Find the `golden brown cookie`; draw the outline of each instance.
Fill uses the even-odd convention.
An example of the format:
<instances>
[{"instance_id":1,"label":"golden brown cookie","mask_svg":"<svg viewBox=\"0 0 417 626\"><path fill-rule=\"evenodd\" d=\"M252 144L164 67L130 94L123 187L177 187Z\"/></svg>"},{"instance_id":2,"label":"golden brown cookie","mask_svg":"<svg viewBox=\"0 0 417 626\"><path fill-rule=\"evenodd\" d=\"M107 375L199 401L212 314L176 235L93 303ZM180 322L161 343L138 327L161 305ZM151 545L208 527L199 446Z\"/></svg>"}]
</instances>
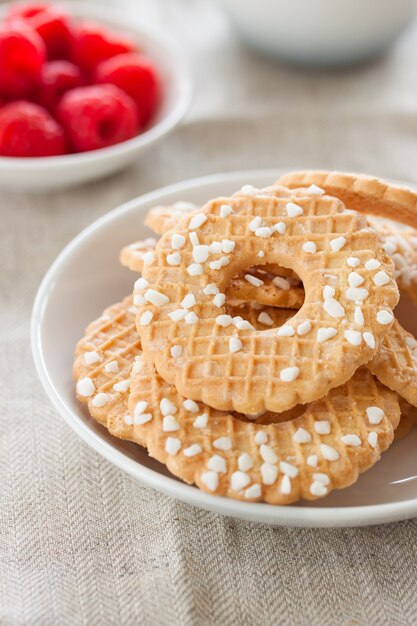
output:
<instances>
[{"instance_id":1,"label":"golden brown cookie","mask_svg":"<svg viewBox=\"0 0 417 626\"><path fill-rule=\"evenodd\" d=\"M143 277L135 289L135 302L139 307L137 322L145 354L166 381L175 385L180 393L221 410L232 410L254 414L266 409L277 412L323 397L330 389L348 380L359 366L372 358L380 340L388 331L393 321L392 309L398 301L393 265L375 232L369 228L364 216L344 209L343 202L334 198L276 187L259 191L246 188L231 198L221 198L208 203L200 213L184 216L177 228L164 235L158 243L153 263L144 266ZM224 310L225 290L231 278L243 268L256 264L261 251L265 262L291 267L303 281L306 295L304 304L293 318L291 327L272 331L258 331L232 319ZM172 347L181 348L181 357L172 357ZM221 253L214 252L219 241L223 242ZM229 207L230 213L222 218L223 206ZM174 253L179 265L171 265Z\"/></svg>"}]
</instances>

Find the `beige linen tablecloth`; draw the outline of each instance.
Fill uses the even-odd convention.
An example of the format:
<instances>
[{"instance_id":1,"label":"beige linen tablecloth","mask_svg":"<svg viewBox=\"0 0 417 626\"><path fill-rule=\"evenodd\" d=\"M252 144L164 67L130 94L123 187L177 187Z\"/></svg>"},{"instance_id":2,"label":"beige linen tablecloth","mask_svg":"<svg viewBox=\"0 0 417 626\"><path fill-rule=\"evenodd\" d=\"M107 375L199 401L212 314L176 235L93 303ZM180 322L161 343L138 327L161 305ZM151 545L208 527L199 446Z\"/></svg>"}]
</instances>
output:
<instances>
[{"instance_id":1,"label":"beige linen tablecloth","mask_svg":"<svg viewBox=\"0 0 417 626\"><path fill-rule=\"evenodd\" d=\"M29 343L29 318L32 301L43 274L64 245L88 223L129 198L169 183L204 174L245 168L309 166L355 170L417 181L417 29L413 27L385 60L354 70L329 74L295 71L264 60L241 47L212 3L195 0L129 2L136 19L158 20L185 44L196 88L194 103L184 125L142 158L135 168L96 184L47 195L0 193L1 244L0 249L0 377L2 382L0 444L0 622L1 626L77 624L211 625L254 625L417 624L416 577L416 520L362 529L328 530L274 528L223 518L182 504L140 485L89 449L66 425L42 392L32 364Z\"/></svg>"}]
</instances>

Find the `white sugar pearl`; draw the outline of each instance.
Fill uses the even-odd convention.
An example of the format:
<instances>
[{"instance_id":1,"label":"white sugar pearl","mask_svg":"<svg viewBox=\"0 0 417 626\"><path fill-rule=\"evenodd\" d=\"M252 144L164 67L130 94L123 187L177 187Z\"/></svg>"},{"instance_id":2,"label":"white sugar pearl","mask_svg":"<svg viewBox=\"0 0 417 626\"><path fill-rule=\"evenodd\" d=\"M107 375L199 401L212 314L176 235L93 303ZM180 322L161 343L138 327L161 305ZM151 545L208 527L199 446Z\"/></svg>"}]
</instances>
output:
<instances>
[{"instance_id":1,"label":"white sugar pearl","mask_svg":"<svg viewBox=\"0 0 417 626\"><path fill-rule=\"evenodd\" d=\"M139 306L146 304L146 301L142 294L135 294L133 300L134 305Z\"/></svg>"},{"instance_id":2,"label":"white sugar pearl","mask_svg":"<svg viewBox=\"0 0 417 626\"><path fill-rule=\"evenodd\" d=\"M221 243L222 249L223 252L228 254L232 252L235 248L235 241L224 239L223 239Z\"/></svg>"},{"instance_id":3,"label":"white sugar pearl","mask_svg":"<svg viewBox=\"0 0 417 626\"><path fill-rule=\"evenodd\" d=\"M167 398L165 397L161 399L160 404L160 409L161 413L163 416L172 415L176 414L178 410L177 407Z\"/></svg>"},{"instance_id":4,"label":"white sugar pearl","mask_svg":"<svg viewBox=\"0 0 417 626\"><path fill-rule=\"evenodd\" d=\"M272 281L273 285L285 291L289 290L291 286L290 282L286 279L280 276L275 276Z\"/></svg>"},{"instance_id":5,"label":"white sugar pearl","mask_svg":"<svg viewBox=\"0 0 417 626\"><path fill-rule=\"evenodd\" d=\"M349 285L352 287L357 287L361 285L364 281L365 279L358 273L354 271L353 271L349 273L348 279Z\"/></svg>"},{"instance_id":6,"label":"white sugar pearl","mask_svg":"<svg viewBox=\"0 0 417 626\"><path fill-rule=\"evenodd\" d=\"M286 211L288 216L291 217L296 217L302 215L303 215L304 212L302 207L292 202L290 202L286 204Z\"/></svg>"},{"instance_id":7,"label":"white sugar pearl","mask_svg":"<svg viewBox=\"0 0 417 626\"><path fill-rule=\"evenodd\" d=\"M327 487L320 482L318 481L313 481L310 487L310 493L315 496L320 497L325 496L327 493Z\"/></svg>"},{"instance_id":8,"label":"white sugar pearl","mask_svg":"<svg viewBox=\"0 0 417 626\"><path fill-rule=\"evenodd\" d=\"M215 295L219 293L219 291L218 287L214 284L208 284L203 290L204 294L207 295Z\"/></svg>"},{"instance_id":9,"label":"white sugar pearl","mask_svg":"<svg viewBox=\"0 0 417 626\"><path fill-rule=\"evenodd\" d=\"M219 293L215 295L213 299L213 303L216 307L221 308L225 303L226 298L225 294Z\"/></svg>"},{"instance_id":10,"label":"white sugar pearl","mask_svg":"<svg viewBox=\"0 0 417 626\"><path fill-rule=\"evenodd\" d=\"M264 283L265 282L260 279L251 275L252 274L246 274L244 277L246 281L253 285L253 286L258 287L264 284Z\"/></svg>"},{"instance_id":11,"label":"white sugar pearl","mask_svg":"<svg viewBox=\"0 0 417 626\"><path fill-rule=\"evenodd\" d=\"M186 309L190 309L191 308L196 304L196 300L195 297L192 293L188 293L183 299L181 303L181 306Z\"/></svg>"},{"instance_id":12,"label":"white sugar pearl","mask_svg":"<svg viewBox=\"0 0 417 626\"><path fill-rule=\"evenodd\" d=\"M247 453L242 453L238 458L238 466L241 471L247 471L253 467L253 461L251 456Z\"/></svg>"},{"instance_id":13,"label":"white sugar pearl","mask_svg":"<svg viewBox=\"0 0 417 626\"><path fill-rule=\"evenodd\" d=\"M351 330L347 330L343 332L345 338L351 345L358 346L362 343L362 336L360 332L359 331Z\"/></svg>"},{"instance_id":14,"label":"white sugar pearl","mask_svg":"<svg viewBox=\"0 0 417 626\"><path fill-rule=\"evenodd\" d=\"M193 230L197 229L201 226L207 221L207 216L202 213L198 213L192 217L189 223L189 230Z\"/></svg>"},{"instance_id":15,"label":"white sugar pearl","mask_svg":"<svg viewBox=\"0 0 417 626\"><path fill-rule=\"evenodd\" d=\"M92 402L93 406L97 407L101 407L105 405L109 402L110 398L110 396L106 393L100 392L93 398Z\"/></svg>"},{"instance_id":16,"label":"white sugar pearl","mask_svg":"<svg viewBox=\"0 0 417 626\"><path fill-rule=\"evenodd\" d=\"M195 276L202 275L203 273L203 269L202 265L197 263L192 263L194 264L190 264L187 268L187 273L191 276Z\"/></svg>"},{"instance_id":17,"label":"white sugar pearl","mask_svg":"<svg viewBox=\"0 0 417 626\"><path fill-rule=\"evenodd\" d=\"M302 246L303 251L307 253L315 253L317 250L316 244L315 243L311 241L306 241Z\"/></svg>"},{"instance_id":18,"label":"white sugar pearl","mask_svg":"<svg viewBox=\"0 0 417 626\"><path fill-rule=\"evenodd\" d=\"M298 468L295 466L285 461L281 461L279 465L281 472L282 472L291 478L294 478L298 476L299 472Z\"/></svg>"},{"instance_id":19,"label":"white sugar pearl","mask_svg":"<svg viewBox=\"0 0 417 626\"><path fill-rule=\"evenodd\" d=\"M264 311L260 313L258 317L258 321L262 324L269 326L272 326L274 323L272 318L271 318L269 314Z\"/></svg>"},{"instance_id":20,"label":"white sugar pearl","mask_svg":"<svg viewBox=\"0 0 417 626\"><path fill-rule=\"evenodd\" d=\"M331 430L330 422L326 420L317 420L319 421L315 421L314 426L315 431L319 434L324 435L329 434Z\"/></svg>"},{"instance_id":21,"label":"white sugar pearl","mask_svg":"<svg viewBox=\"0 0 417 626\"><path fill-rule=\"evenodd\" d=\"M316 472L318 473L313 473L313 479L316 481L320 482L324 485L326 485L326 486L330 484L330 479L328 475L324 473L322 473Z\"/></svg>"},{"instance_id":22,"label":"white sugar pearl","mask_svg":"<svg viewBox=\"0 0 417 626\"><path fill-rule=\"evenodd\" d=\"M257 229L256 228L255 235L256 236L262 238L269 238L273 234L273 230L269 227L264 226Z\"/></svg>"},{"instance_id":23,"label":"white sugar pearl","mask_svg":"<svg viewBox=\"0 0 417 626\"><path fill-rule=\"evenodd\" d=\"M369 291L367 289L363 288L350 287L346 290L345 294L348 300L356 302L357 301L362 301L366 299L369 295Z\"/></svg>"},{"instance_id":24,"label":"white sugar pearl","mask_svg":"<svg viewBox=\"0 0 417 626\"><path fill-rule=\"evenodd\" d=\"M301 427L299 427L293 436L294 441L299 444L308 443L311 441L311 435L308 431Z\"/></svg>"},{"instance_id":25,"label":"white sugar pearl","mask_svg":"<svg viewBox=\"0 0 417 626\"><path fill-rule=\"evenodd\" d=\"M361 441L360 437L355 434L346 434L341 437L341 441L347 446L358 447L361 445Z\"/></svg>"},{"instance_id":26,"label":"white sugar pearl","mask_svg":"<svg viewBox=\"0 0 417 626\"><path fill-rule=\"evenodd\" d=\"M207 465L208 469L217 473L226 473L227 471L227 467L226 460L222 457L219 455L215 454L208 460Z\"/></svg>"},{"instance_id":27,"label":"white sugar pearl","mask_svg":"<svg viewBox=\"0 0 417 626\"><path fill-rule=\"evenodd\" d=\"M341 250L345 245L347 241L345 237L341 236L330 241L330 245L331 249L335 252Z\"/></svg>"},{"instance_id":28,"label":"white sugar pearl","mask_svg":"<svg viewBox=\"0 0 417 626\"><path fill-rule=\"evenodd\" d=\"M208 259L209 251L209 246L207 245L198 245L193 247L192 256L193 254L193 260L197 263L203 263Z\"/></svg>"},{"instance_id":29,"label":"white sugar pearl","mask_svg":"<svg viewBox=\"0 0 417 626\"><path fill-rule=\"evenodd\" d=\"M310 332L310 331L312 327L310 320L303 321L305 322L300 323L297 329L297 333L299 336L303 336Z\"/></svg>"},{"instance_id":30,"label":"white sugar pearl","mask_svg":"<svg viewBox=\"0 0 417 626\"><path fill-rule=\"evenodd\" d=\"M242 348L242 343L239 338L235 337L231 337L229 341L229 349L231 353L235 353L241 350Z\"/></svg>"},{"instance_id":31,"label":"white sugar pearl","mask_svg":"<svg viewBox=\"0 0 417 626\"><path fill-rule=\"evenodd\" d=\"M254 437L255 442L257 445L261 445L267 442L268 438L267 433L264 431L258 431L255 435L255 439Z\"/></svg>"},{"instance_id":32,"label":"white sugar pearl","mask_svg":"<svg viewBox=\"0 0 417 626\"><path fill-rule=\"evenodd\" d=\"M100 361L100 355L95 351L86 351L84 355L84 361L86 365L91 365L99 361Z\"/></svg>"},{"instance_id":33,"label":"white sugar pearl","mask_svg":"<svg viewBox=\"0 0 417 626\"><path fill-rule=\"evenodd\" d=\"M283 325L277 330L277 334L278 336L289 337L293 336L295 334L295 330L292 326L288 325Z\"/></svg>"},{"instance_id":34,"label":"white sugar pearl","mask_svg":"<svg viewBox=\"0 0 417 626\"><path fill-rule=\"evenodd\" d=\"M307 457L307 465L309 465L311 467L317 467L318 461L318 455L316 454L312 454Z\"/></svg>"},{"instance_id":35,"label":"white sugar pearl","mask_svg":"<svg viewBox=\"0 0 417 626\"><path fill-rule=\"evenodd\" d=\"M220 437L213 442L213 446L217 449L224 451L227 451L231 449L232 445L231 439L228 437Z\"/></svg>"},{"instance_id":36,"label":"white sugar pearl","mask_svg":"<svg viewBox=\"0 0 417 626\"><path fill-rule=\"evenodd\" d=\"M272 229L276 232L280 234L285 234L286 230L286 224L283 222L279 222L272 226Z\"/></svg>"},{"instance_id":37,"label":"white sugar pearl","mask_svg":"<svg viewBox=\"0 0 417 626\"><path fill-rule=\"evenodd\" d=\"M367 416L370 423L375 425L380 423L382 420L384 416L384 411L380 408L375 406L371 406L366 409Z\"/></svg>"},{"instance_id":38,"label":"white sugar pearl","mask_svg":"<svg viewBox=\"0 0 417 626\"><path fill-rule=\"evenodd\" d=\"M265 444L261 444L260 449L260 454L263 460L267 463L269 463L274 464L278 462L278 457L273 449L269 446Z\"/></svg>"},{"instance_id":39,"label":"white sugar pearl","mask_svg":"<svg viewBox=\"0 0 417 626\"><path fill-rule=\"evenodd\" d=\"M160 292L153 289L150 289L145 292L144 296L145 300L153 304L158 307L166 304L169 302L169 298L165 295Z\"/></svg>"},{"instance_id":40,"label":"white sugar pearl","mask_svg":"<svg viewBox=\"0 0 417 626\"><path fill-rule=\"evenodd\" d=\"M149 285L148 281L142 277L140 277L140 278L136 280L134 284L134 288L137 289L143 290L147 288Z\"/></svg>"},{"instance_id":41,"label":"white sugar pearl","mask_svg":"<svg viewBox=\"0 0 417 626\"><path fill-rule=\"evenodd\" d=\"M262 223L262 219L260 216L256 216L250 221L248 227L251 232L256 232L256 230L262 227L263 221Z\"/></svg>"},{"instance_id":42,"label":"white sugar pearl","mask_svg":"<svg viewBox=\"0 0 417 626\"><path fill-rule=\"evenodd\" d=\"M324 327L326 328L322 328L318 329L317 334L317 339L318 343L322 343L333 337L337 334L337 329L330 327Z\"/></svg>"},{"instance_id":43,"label":"white sugar pearl","mask_svg":"<svg viewBox=\"0 0 417 626\"><path fill-rule=\"evenodd\" d=\"M350 256L352 257L348 257L347 261L347 265L351 267L355 267L359 266L360 263L360 259L356 257Z\"/></svg>"},{"instance_id":44,"label":"white sugar pearl","mask_svg":"<svg viewBox=\"0 0 417 626\"><path fill-rule=\"evenodd\" d=\"M226 327L230 326L232 323L232 317L229 315L224 314L226 315L220 315L215 318L215 321L219 326Z\"/></svg>"},{"instance_id":45,"label":"white sugar pearl","mask_svg":"<svg viewBox=\"0 0 417 626\"><path fill-rule=\"evenodd\" d=\"M181 256L179 252L173 252L175 253L168 254L166 258L168 265L173 266L177 266L181 264Z\"/></svg>"},{"instance_id":46,"label":"white sugar pearl","mask_svg":"<svg viewBox=\"0 0 417 626\"><path fill-rule=\"evenodd\" d=\"M136 416L140 415L144 413L148 406L148 403L145 401L139 401L136 405L134 409L134 415Z\"/></svg>"},{"instance_id":47,"label":"white sugar pearl","mask_svg":"<svg viewBox=\"0 0 417 626\"><path fill-rule=\"evenodd\" d=\"M174 456L178 453L182 446L181 441L177 438L171 437L167 437L166 443L165 446L165 450L169 455Z\"/></svg>"},{"instance_id":48,"label":"white sugar pearl","mask_svg":"<svg viewBox=\"0 0 417 626\"><path fill-rule=\"evenodd\" d=\"M389 277L385 271L378 271L373 278L373 282L378 286L382 286L385 285L390 282L390 278Z\"/></svg>"},{"instance_id":49,"label":"white sugar pearl","mask_svg":"<svg viewBox=\"0 0 417 626\"><path fill-rule=\"evenodd\" d=\"M186 240L184 236L179 234L173 234L171 238L171 244L172 248L176 250L181 249L184 245Z\"/></svg>"},{"instance_id":50,"label":"white sugar pearl","mask_svg":"<svg viewBox=\"0 0 417 626\"><path fill-rule=\"evenodd\" d=\"M162 429L165 432L172 432L180 429L180 426L178 422L173 415L167 415L163 418Z\"/></svg>"},{"instance_id":51,"label":"white sugar pearl","mask_svg":"<svg viewBox=\"0 0 417 626\"><path fill-rule=\"evenodd\" d=\"M189 239L193 247L199 245L199 240L198 236L196 232L193 232L189 233Z\"/></svg>"},{"instance_id":52,"label":"white sugar pearl","mask_svg":"<svg viewBox=\"0 0 417 626\"><path fill-rule=\"evenodd\" d=\"M324 309L326 313L332 317L337 318L345 316L345 309L336 299L332 298L326 298L324 302Z\"/></svg>"},{"instance_id":53,"label":"white sugar pearl","mask_svg":"<svg viewBox=\"0 0 417 626\"><path fill-rule=\"evenodd\" d=\"M108 373L117 373L119 370L119 366L117 361L115 360L108 363L104 366L105 371Z\"/></svg>"},{"instance_id":54,"label":"white sugar pearl","mask_svg":"<svg viewBox=\"0 0 417 626\"><path fill-rule=\"evenodd\" d=\"M153 313L150 311L145 311L141 316L139 322L140 326L145 326L149 325L153 318Z\"/></svg>"},{"instance_id":55,"label":"white sugar pearl","mask_svg":"<svg viewBox=\"0 0 417 626\"><path fill-rule=\"evenodd\" d=\"M309 194L316 195L321 195L325 194L325 190L314 184L311 184L306 190Z\"/></svg>"},{"instance_id":56,"label":"white sugar pearl","mask_svg":"<svg viewBox=\"0 0 417 626\"><path fill-rule=\"evenodd\" d=\"M231 486L232 490L237 492L240 491L249 485L251 481L249 475L244 472L240 471L232 472L231 479Z\"/></svg>"},{"instance_id":57,"label":"white sugar pearl","mask_svg":"<svg viewBox=\"0 0 417 626\"><path fill-rule=\"evenodd\" d=\"M278 466L267 463L263 463L261 466L261 472L262 482L267 485L271 485L276 481L278 474Z\"/></svg>"},{"instance_id":58,"label":"white sugar pearl","mask_svg":"<svg viewBox=\"0 0 417 626\"><path fill-rule=\"evenodd\" d=\"M376 259L369 259L365 264L365 268L369 270L374 270L379 268L380 266L380 262Z\"/></svg>"},{"instance_id":59,"label":"white sugar pearl","mask_svg":"<svg viewBox=\"0 0 417 626\"><path fill-rule=\"evenodd\" d=\"M197 416L192 425L196 428L205 428L207 427L208 419L208 414L206 413L200 414L202 415Z\"/></svg>"},{"instance_id":60,"label":"white sugar pearl","mask_svg":"<svg viewBox=\"0 0 417 626\"><path fill-rule=\"evenodd\" d=\"M230 215L234 212L232 208L228 205L221 205L219 210L220 216L224 218L229 216Z\"/></svg>"},{"instance_id":61,"label":"white sugar pearl","mask_svg":"<svg viewBox=\"0 0 417 626\"><path fill-rule=\"evenodd\" d=\"M186 448L185 448L183 452L184 456L188 457L192 457L197 455L201 453L202 449L201 445L197 444L193 444Z\"/></svg>"},{"instance_id":62,"label":"white sugar pearl","mask_svg":"<svg viewBox=\"0 0 417 626\"><path fill-rule=\"evenodd\" d=\"M260 498L262 494L262 492L261 488L259 484L254 484L245 490L244 495L245 499L253 499Z\"/></svg>"},{"instance_id":63,"label":"white sugar pearl","mask_svg":"<svg viewBox=\"0 0 417 626\"><path fill-rule=\"evenodd\" d=\"M391 323L393 321L394 317L392 313L392 312L385 310L380 310L377 314L376 318L378 323L382 325L387 325Z\"/></svg>"},{"instance_id":64,"label":"white sugar pearl","mask_svg":"<svg viewBox=\"0 0 417 626\"><path fill-rule=\"evenodd\" d=\"M332 287L328 285L326 285L323 289L323 298L325 299L334 297L335 293L335 289Z\"/></svg>"},{"instance_id":65,"label":"white sugar pearl","mask_svg":"<svg viewBox=\"0 0 417 626\"><path fill-rule=\"evenodd\" d=\"M199 319L197 315L192 311L190 312L189 312L185 315L184 320L187 324L191 325L196 323Z\"/></svg>"},{"instance_id":66,"label":"white sugar pearl","mask_svg":"<svg viewBox=\"0 0 417 626\"><path fill-rule=\"evenodd\" d=\"M321 453L326 460L331 461L336 461L339 457L339 452L334 448L326 444L320 444L320 449Z\"/></svg>"},{"instance_id":67,"label":"white sugar pearl","mask_svg":"<svg viewBox=\"0 0 417 626\"><path fill-rule=\"evenodd\" d=\"M213 471L208 471L201 474L201 480L205 487L211 491L215 491L218 487L219 483L219 478L217 473Z\"/></svg>"},{"instance_id":68,"label":"white sugar pearl","mask_svg":"<svg viewBox=\"0 0 417 626\"><path fill-rule=\"evenodd\" d=\"M113 385L113 389L117 392L125 393L129 388L130 386L130 379L126 379L128 380L123 380L118 382Z\"/></svg>"},{"instance_id":69,"label":"white sugar pearl","mask_svg":"<svg viewBox=\"0 0 417 626\"><path fill-rule=\"evenodd\" d=\"M367 441L372 448L376 448L378 440L378 433L376 432L370 432L368 435Z\"/></svg>"},{"instance_id":70,"label":"white sugar pearl","mask_svg":"<svg viewBox=\"0 0 417 626\"><path fill-rule=\"evenodd\" d=\"M376 344L374 336L371 332L364 332L363 334L363 338L366 344L371 348L375 348Z\"/></svg>"},{"instance_id":71,"label":"white sugar pearl","mask_svg":"<svg viewBox=\"0 0 417 626\"><path fill-rule=\"evenodd\" d=\"M356 306L355 308L354 315L354 320L355 324L359 326L363 326L364 322L364 318L362 310L360 306Z\"/></svg>"},{"instance_id":72,"label":"white sugar pearl","mask_svg":"<svg viewBox=\"0 0 417 626\"><path fill-rule=\"evenodd\" d=\"M135 425L143 425L147 423L152 420L152 415L149 413L142 413L142 414L135 416L134 415L133 421Z\"/></svg>"},{"instance_id":73,"label":"white sugar pearl","mask_svg":"<svg viewBox=\"0 0 417 626\"><path fill-rule=\"evenodd\" d=\"M153 263L154 259L154 254L150 251L149 251L144 254L143 254L142 258L144 265L150 265Z\"/></svg>"},{"instance_id":74,"label":"white sugar pearl","mask_svg":"<svg viewBox=\"0 0 417 626\"><path fill-rule=\"evenodd\" d=\"M178 309L169 313L168 316L170 319L176 322L184 319L187 314L187 310L185 309Z\"/></svg>"},{"instance_id":75,"label":"white sugar pearl","mask_svg":"<svg viewBox=\"0 0 417 626\"><path fill-rule=\"evenodd\" d=\"M284 474L281 481L280 488L280 492L285 495L289 495L291 492L292 487L291 486L291 482L290 477L286 474Z\"/></svg>"},{"instance_id":76,"label":"white sugar pearl","mask_svg":"<svg viewBox=\"0 0 417 626\"><path fill-rule=\"evenodd\" d=\"M188 411L193 413L197 413L199 409L199 405L194 401L190 399L187 399L183 401L183 405L184 409Z\"/></svg>"},{"instance_id":77,"label":"white sugar pearl","mask_svg":"<svg viewBox=\"0 0 417 626\"><path fill-rule=\"evenodd\" d=\"M280 373L280 380L284 382L290 382L296 379L299 375L300 371L298 367L287 367L289 368L284 368Z\"/></svg>"}]
</instances>

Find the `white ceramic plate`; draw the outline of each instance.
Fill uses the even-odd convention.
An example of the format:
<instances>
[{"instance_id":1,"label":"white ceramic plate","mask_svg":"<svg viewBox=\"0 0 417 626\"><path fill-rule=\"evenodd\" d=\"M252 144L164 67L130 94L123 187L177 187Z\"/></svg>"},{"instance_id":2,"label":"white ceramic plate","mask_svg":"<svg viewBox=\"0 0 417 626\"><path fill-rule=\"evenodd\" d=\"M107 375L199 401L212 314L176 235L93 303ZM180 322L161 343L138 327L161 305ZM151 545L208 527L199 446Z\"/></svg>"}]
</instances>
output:
<instances>
[{"instance_id":1,"label":"white ceramic plate","mask_svg":"<svg viewBox=\"0 0 417 626\"><path fill-rule=\"evenodd\" d=\"M123 245L152 234L143 224L144 215L149 208L157 204L169 204L179 200L201 203L212 197L232 193L246 183L261 187L271 183L280 173L277 169L214 175L170 186L138 198L109 213L95 222L72 241L59 256L45 276L34 303L32 322L32 350L38 374L50 399L72 428L93 448L111 462L141 482L187 503L226 515L276 525L323 527L356 526L380 523L414 517L417 512L417 428L403 440L394 444L375 467L363 475L354 486L331 494L320 502L288 506L276 506L260 503L248 503L209 495L172 477L163 465L148 457L147 452L134 444L117 440L93 420L75 398L72 368L74 346L88 322L99 316L104 308L122 298L131 291L134 280L133 274L119 265L118 254ZM413 332L417 331L416 310L410 317L411 306L403 300L399 308L402 320L415 317ZM413 331L408 319L405 324Z\"/></svg>"},{"instance_id":2,"label":"white ceramic plate","mask_svg":"<svg viewBox=\"0 0 417 626\"><path fill-rule=\"evenodd\" d=\"M165 33L161 34L137 27L125 16L104 6L85 3L72 2L67 8L73 17L91 19L118 32L127 33L130 37L154 62L159 71L163 87L163 98L159 111L148 129L131 139L107 148L82 153L40 158L16 158L0 157L0 186L8 189L39 191L54 189L82 183L100 178L122 169L135 161L142 152L161 139L179 123L188 109L191 99L191 84L181 56L178 52L177 47ZM0 18L5 11L8 5L3 5L0 11Z\"/></svg>"}]
</instances>

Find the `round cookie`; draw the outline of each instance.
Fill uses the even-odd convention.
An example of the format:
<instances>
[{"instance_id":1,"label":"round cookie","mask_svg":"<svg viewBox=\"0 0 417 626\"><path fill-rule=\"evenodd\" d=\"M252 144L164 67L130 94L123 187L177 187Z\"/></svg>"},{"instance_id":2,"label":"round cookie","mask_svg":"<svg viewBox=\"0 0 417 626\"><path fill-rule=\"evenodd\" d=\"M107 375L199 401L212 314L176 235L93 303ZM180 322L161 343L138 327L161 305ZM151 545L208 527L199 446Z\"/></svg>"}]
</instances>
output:
<instances>
[{"instance_id":1,"label":"round cookie","mask_svg":"<svg viewBox=\"0 0 417 626\"><path fill-rule=\"evenodd\" d=\"M303 187L309 189L318 194L325 193L341 199L348 208L363 213L370 214L391 219L413 227L417 227L417 193L412 189L402 186L392 184L378 178L369 176L338 172L320 171L307 171L291 172L282 176L276 183L292 189Z\"/></svg>"},{"instance_id":2,"label":"round cookie","mask_svg":"<svg viewBox=\"0 0 417 626\"><path fill-rule=\"evenodd\" d=\"M311 500L327 495L333 488L344 488L355 482L359 474L373 465L380 457L380 453L390 445L400 414L397 395L378 383L366 368L360 368L346 384L330 391L326 398L314 402L303 408L299 416L289 421L270 424L255 423L246 418L217 411L183 397L158 375L153 365L140 357L132 377L129 401L129 414L124 417L114 415L108 421L109 431L117 437L137 442L147 447L151 456L165 464L172 473L188 483L196 483L203 491L242 500L263 501L275 504L289 504L301 498Z\"/></svg>"},{"instance_id":3,"label":"round cookie","mask_svg":"<svg viewBox=\"0 0 417 626\"><path fill-rule=\"evenodd\" d=\"M275 187L260 191L246 188L231 198L221 198L208 203L200 213L184 216L175 230L164 235L158 243L154 260L143 268L143 276L135 290L135 302L139 307L137 322L145 354L166 381L176 386L181 394L222 410L234 410L254 415L266 409L277 412L323 397L329 390L348 380L359 366L372 358L380 340L388 331L393 321L392 309L398 301L393 265L375 232L368 227L365 217L345 209L342 201L327 196ZM261 250L265 262L291 267L305 283L305 302L292 321L293 329L261 331L251 329L227 315L222 304L229 280L244 268L255 264ZM178 251L180 265L170 265L171 255ZM171 353L174 346L181 347L181 356L175 359ZM221 254L213 253L218 241L225 242ZM229 211L225 217L222 207L228 207Z\"/></svg>"}]
</instances>

